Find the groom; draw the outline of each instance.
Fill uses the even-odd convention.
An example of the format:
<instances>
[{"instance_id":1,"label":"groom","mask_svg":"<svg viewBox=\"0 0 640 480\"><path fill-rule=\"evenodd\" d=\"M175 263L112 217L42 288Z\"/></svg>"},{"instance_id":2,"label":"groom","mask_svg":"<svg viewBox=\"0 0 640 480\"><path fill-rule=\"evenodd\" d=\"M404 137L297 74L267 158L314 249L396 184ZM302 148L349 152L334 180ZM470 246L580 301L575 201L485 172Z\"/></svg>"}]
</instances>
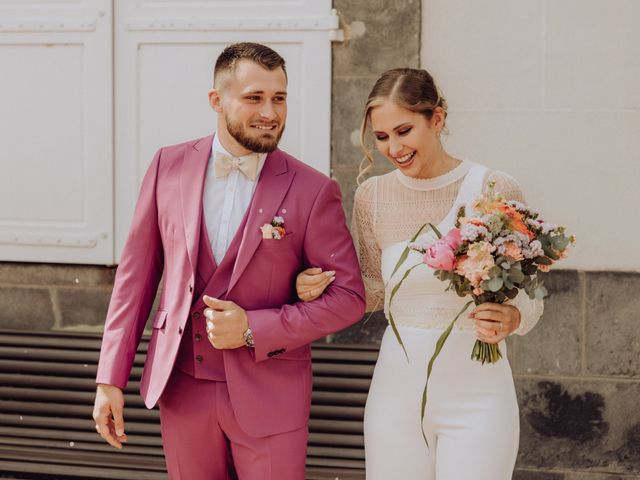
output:
<instances>
[{"instance_id":1,"label":"groom","mask_svg":"<svg viewBox=\"0 0 640 480\"><path fill-rule=\"evenodd\" d=\"M364 292L353 244L345 223L338 184L277 148L284 129L287 111L287 80L284 59L268 47L248 42L227 47L217 59L209 102L218 115L216 134L158 150L146 174L118 271L106 321L98 371L94 417L99 435L119 449L126 440L122 390L126 386L137 348L161 278L164 282L139 389L149 409L159 402L163 443L170 479L219 480L238 477L242 480L304 480L311 391L310 342L358 321L364 313ZM305 304L296 300L295 276L309 265L336 272L335 279L321 298Z\"/></svg>"}]
</instances>

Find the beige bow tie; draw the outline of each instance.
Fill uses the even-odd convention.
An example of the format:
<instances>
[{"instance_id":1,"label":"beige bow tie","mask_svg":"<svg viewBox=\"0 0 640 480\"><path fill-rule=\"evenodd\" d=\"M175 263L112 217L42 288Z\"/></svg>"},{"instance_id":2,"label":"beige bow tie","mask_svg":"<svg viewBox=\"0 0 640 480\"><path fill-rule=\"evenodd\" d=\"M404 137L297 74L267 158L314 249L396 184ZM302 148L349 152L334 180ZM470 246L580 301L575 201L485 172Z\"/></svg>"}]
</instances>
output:
<instances>
[{"instance_id":1,"label":"beige bow tie","mask_svg":"<svg viewBox=\"0 0 640 480\"><path fill-rule=\"evenodd\" d=\"M235 169L241 171L250 181L255 181L258 171L259 162L260 158L258 154L251 154L240 157L233 157L219 152L215 152L214 157L215 177L220 178L225 177L229 175L231 171Z\"/></svg>"}]
</instances>

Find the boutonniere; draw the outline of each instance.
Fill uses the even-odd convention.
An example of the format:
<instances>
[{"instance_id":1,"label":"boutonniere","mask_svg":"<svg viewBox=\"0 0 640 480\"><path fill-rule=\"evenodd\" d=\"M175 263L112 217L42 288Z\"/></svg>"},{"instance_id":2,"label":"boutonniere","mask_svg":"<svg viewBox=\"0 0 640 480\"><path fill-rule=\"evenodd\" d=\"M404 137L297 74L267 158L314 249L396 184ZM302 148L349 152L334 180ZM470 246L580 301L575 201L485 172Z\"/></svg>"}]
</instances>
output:
<instances>
[{"instance_id":1,"label":"boutonniere","mask_svg":"<svg viewBox=\"0 0 640 480\"><path fill-rule=\"evenodd\" d=\"M284 227L284 221L283 217L275 216L271 222L264 225L260 227L262 234L262 239L276 239L278 240L282 238L286 235L286 231Z\"/></svg>"}]
</instances>

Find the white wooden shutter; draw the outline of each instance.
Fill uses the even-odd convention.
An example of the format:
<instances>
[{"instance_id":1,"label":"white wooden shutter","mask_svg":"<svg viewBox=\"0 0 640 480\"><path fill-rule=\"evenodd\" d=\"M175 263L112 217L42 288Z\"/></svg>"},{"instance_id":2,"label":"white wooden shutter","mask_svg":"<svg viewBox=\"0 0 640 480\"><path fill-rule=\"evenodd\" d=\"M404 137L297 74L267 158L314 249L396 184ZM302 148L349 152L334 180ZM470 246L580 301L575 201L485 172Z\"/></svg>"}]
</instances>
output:
<instances>
[{"instance_id":1,"label":"white wooden shutter","mask_svg":"<svg viewBox=\"0 0 640 480\"><path fill-rule=\"evenodd\" d=\"M141 179L156 150L161 146L184 141L209 134L215 129L216 118L207 101L207 92L212 83L213 66L217 57L226 45L240 41L253 41L271 46L285 58L289 77L288 120L281 147L310 165L328 174L330 163L331 41L339 35L337 15L331 9L331 0L222 1L116 0L116 89L116 258L122 249L130 223Z\"/></svg>"},{"instance_id":2,"label":"white wooden shutter","mask_svg":"<svg viewBox=\"0 0 640 480\"><path fill-rule=\"evenodd\" d=\"M0 1L0 200L0 260L101 264L114 262L113 236L112 67L112 21L110 0Z\"/></svg>"}]
</instances>

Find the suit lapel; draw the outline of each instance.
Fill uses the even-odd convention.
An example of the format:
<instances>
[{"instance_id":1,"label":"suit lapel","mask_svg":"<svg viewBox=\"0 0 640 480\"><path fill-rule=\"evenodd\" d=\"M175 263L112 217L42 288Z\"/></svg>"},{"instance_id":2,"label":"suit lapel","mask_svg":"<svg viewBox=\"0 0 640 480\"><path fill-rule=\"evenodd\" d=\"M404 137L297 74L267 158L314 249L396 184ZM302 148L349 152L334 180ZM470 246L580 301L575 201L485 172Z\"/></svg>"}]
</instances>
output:
<instances>
[{"instance_id":1,"label":"suit lapel","mask_svg":"<svg viewBox=\"0 0 640 480\"><path fill-rule=\"evenodd\" d=\"M203 203L202 202L205 176L213 140L213 134L200 140L196 143L185 153L180 174L180 196L187 248L192 270L196 272L197 264L198 246L200 242L200 231L202 220Z\"/></svg>"},{"instance_id":2,"label":"suit lapel","mask_svg":"<svg viewBox=\"0 0 640 480\"><path fill-rule=\"evenodd\" d=\"M280 150L275 150L266 158L264 167L260 175L247 217L242 239L227 292L230 292L244 272L262 239L260 227L266 223L270 223L276 214L293 180L295 173L289 170L286 159Z\"/></svg>"}]
</instances>

